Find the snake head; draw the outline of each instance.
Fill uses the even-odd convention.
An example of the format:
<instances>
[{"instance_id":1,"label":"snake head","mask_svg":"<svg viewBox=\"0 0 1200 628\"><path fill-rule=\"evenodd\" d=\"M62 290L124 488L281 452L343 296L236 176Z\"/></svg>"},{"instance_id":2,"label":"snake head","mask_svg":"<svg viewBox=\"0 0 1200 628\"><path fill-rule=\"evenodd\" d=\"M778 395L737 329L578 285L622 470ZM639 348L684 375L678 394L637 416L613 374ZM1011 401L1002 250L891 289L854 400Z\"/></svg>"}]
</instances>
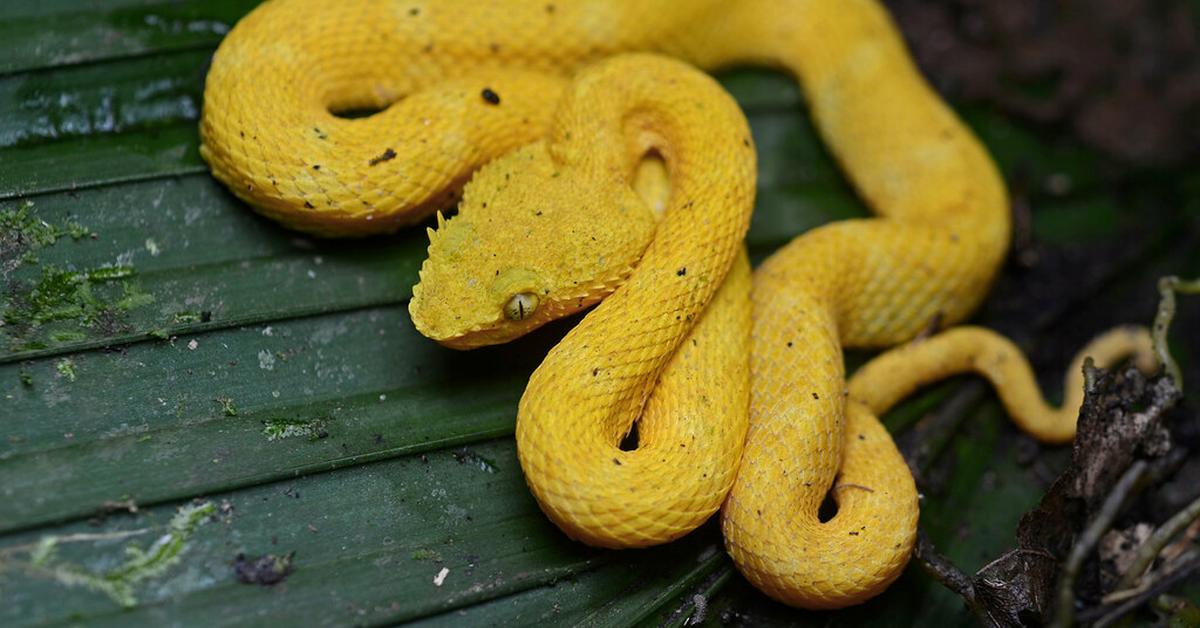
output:
<instances>
[{"instance_id":1,"label":"snake head","mask_svg":"<svg viewBox=\"0 0 1200 628\"><path fill-rule=\"evenodd\" d=\"M601 300L624 281L654 235L656 216L621 173L591 174L554 162L541 142L514 151L479 170L465 188L457 216L447 220L439 214L437 230L429 229L430 245L408 310L418 331L448 347L464 349L507 342L553 320L578 312Z\"/></svg>"}]
</instances>

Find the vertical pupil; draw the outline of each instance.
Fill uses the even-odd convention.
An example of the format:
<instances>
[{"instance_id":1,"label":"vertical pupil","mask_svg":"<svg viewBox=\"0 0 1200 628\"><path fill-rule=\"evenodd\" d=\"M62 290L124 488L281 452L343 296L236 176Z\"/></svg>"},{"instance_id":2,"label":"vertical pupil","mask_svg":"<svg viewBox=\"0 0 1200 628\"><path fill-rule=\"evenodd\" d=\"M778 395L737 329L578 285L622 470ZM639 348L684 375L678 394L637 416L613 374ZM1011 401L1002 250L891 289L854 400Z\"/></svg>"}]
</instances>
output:
<instances>
[{"instance_id":1,"label":"vertical pupil","mask_svg":"<svg viewBox=\"0 0 1200 628\"><path fill-rule=\"evenodd\" d=\"M510 320L519 321L524 319L530 315L536 309L538 301L536 296L530 293L519 293L512 296L505 306L504 311L505 316Z\"/></svg>"}]
</instances>

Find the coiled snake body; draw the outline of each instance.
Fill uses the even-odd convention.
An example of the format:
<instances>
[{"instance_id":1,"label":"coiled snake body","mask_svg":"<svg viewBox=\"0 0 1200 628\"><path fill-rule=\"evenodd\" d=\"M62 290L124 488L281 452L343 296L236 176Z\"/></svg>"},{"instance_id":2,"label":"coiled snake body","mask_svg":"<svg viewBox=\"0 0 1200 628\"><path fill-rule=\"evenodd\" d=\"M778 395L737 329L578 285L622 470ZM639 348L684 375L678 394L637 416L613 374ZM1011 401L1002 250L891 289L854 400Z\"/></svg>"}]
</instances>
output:
<instances>
[{"instance_id":1,"label":"coiled snake body","mask_svg":"<svg viewBox=\"0 0 1200 628\"><path fill-rule=\"evenodd\" d=\"M962 320L983 298L1008 245L1009 223L1005 188L986 152L920 78L885 12L873 0L693 1L660 6L629 1L524 3L273 0L242 20L218 51L206 87L201 149L217 177L258 210L292 227L328 236L386 232L417 221L450 201L468 178L458 217L439 221L410 309L418 330L452 347L502 342L607 298L547 356L522 398L517 425L518 452L530 487L546 514L572 537L609 548L651 545L684 535L721 507L727 547L742 573L770 596L801 607L838 607L863 601L897 578L912 551L917 513L914 481L876 415L925 380L975 369L992 378L1024 429L1056 441L1071 437L1076 395L1061 414L1043 405L1019 351L987 331L957 330L883 355L846 384L841 346L879 347L910 340L937 316L949 324ZM753 202L754 159L749 130L735 104L711 80L676 61L645 55L621 55L566 78L597 59L636 50L668 53L706 68L749 62L784 67L800 79L819 129L877 218L834 223L799 237L751 274L740 244ZM661 221L633 188L654 190L654 174L643 177L646 154L662 157L670 187ZM1144 333L1118 332L1095 348L1107 360L1147 344ZM840 511L828 523L817 520L818 507L832 486ZM388 106L360 121L339 118L330 111ZM624 452L617 445L638 419L638 449Z\"/></svg>"}]
</instances>

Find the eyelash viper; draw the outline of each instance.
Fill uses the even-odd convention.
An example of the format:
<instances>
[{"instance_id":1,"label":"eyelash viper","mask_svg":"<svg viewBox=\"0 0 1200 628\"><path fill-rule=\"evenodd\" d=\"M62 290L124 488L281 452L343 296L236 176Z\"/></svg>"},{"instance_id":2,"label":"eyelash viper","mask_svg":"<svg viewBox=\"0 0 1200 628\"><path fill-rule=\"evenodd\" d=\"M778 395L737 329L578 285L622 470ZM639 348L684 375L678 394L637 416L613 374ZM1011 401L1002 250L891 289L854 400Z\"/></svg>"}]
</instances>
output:
<instances>
[{"instance_id":1,"label":"eyelash viper","mask_svg":"<svg viewBox=\"0 0 1200 628\"><path fill-rule=\"evenodd\" d=\"M988 374L1028 431L1060 441L1072 434L1073 396L1062 414L1042 406L1023 359L1013 346L983 330L957 330L885 353L845 383L841 346L887 346L914 337L936 314L949 324L963 319L982 300L1008 245L1009 226L1004 186L985 152L920 78L885 12L872 0L689 2L666 7L630 2L491 3L273 0L241 21L218 50L206 83L200 150L216 176L257 210L294 228L332 237L395 231L450 203L473 172L458 218L440 221L410 309L419 330L453 347L502 341L609 297L546 358L523 396L516 430L522 465L539 504L569 535L601 546L641 546L682 536L714 512L728 489L722 520L728 550L742 572L767 594L794 605L820 609L859 603L888 586L911 554L917 507L911 476L875 415L928 379L972 368ZM793 241L751 275L740 246L753 200L754 155L743 117L716 84L678 63L646 56L620 56L568 77L596 60L631 49L666 53L708 68L748 62L784 67L799 76L818 127L862 195L881 217L826 225ZM658 151L669 169L671 192L661 223L646 213L628 185L645 151ZM1119 331L1092 348L1111 357L1148 350L1144 332ZM820 524L816 510L835 480L839 515ZM627 453L616 446L641 411L638 449ZM330 111L388 107L365 120L345 120ZM553 218L565 231L540 236L534 217Z\"/></svg>"}]
</instances>

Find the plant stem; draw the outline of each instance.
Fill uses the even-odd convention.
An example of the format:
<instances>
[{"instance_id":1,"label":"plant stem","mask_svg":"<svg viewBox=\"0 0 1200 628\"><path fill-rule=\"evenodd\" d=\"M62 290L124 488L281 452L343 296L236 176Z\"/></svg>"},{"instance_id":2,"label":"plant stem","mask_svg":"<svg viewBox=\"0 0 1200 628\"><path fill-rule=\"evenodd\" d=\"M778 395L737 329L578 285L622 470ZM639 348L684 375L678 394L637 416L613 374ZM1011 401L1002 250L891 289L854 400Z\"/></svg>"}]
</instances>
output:
<instances>
[{"instance_id":1,"label":"plant stem","mask_svg":"<svg viewBox=\"0 0 1200 628\"><path fill-rule=\"evenodd\" d=\"M1138 460L1131 465L1121 477L1099 511L1071 549L1064 564L1059 586L1057 608L1050 626L1060 628L1068 628L1074 622L1075 598L1074 586L1083 565L1132 493L1140 486L1148 468L1146 461Z\"/></svg>"}]
</instances>

